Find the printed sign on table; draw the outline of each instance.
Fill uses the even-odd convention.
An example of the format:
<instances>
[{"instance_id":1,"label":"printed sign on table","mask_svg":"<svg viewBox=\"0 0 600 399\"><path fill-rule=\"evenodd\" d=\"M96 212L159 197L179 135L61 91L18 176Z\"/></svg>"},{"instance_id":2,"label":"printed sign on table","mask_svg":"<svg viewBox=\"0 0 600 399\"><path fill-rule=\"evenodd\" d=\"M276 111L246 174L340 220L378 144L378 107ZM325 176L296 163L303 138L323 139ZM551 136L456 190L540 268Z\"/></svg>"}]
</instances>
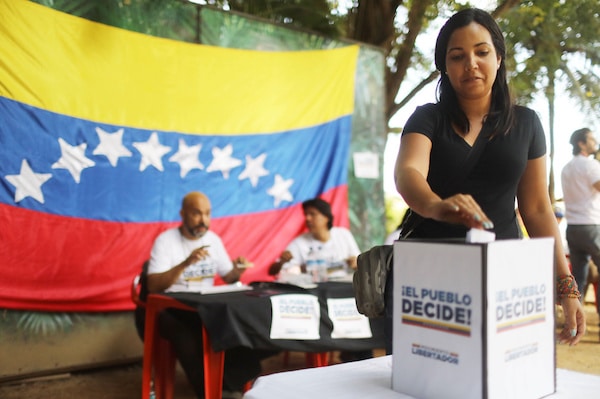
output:
<instances>
[{"instance_id":1,"label":"printed sign on table","mask_svg":"<svg viewBox=\"0 0 600 399\"><path fill-rule=\"evenodd\" d=\"M328 314L333 324L333 330L331 334L331 338L349 338L353 339L368 338L372 337L369 319L357 311L355 298L327 298Z\"/></svg>"},{"instance_id":2,"label":"printed sign on table","mask_svg":"<svg viewBox=\"0 0 600 399\"><path fill-rule=\"evenodd\" d=\"M301 294L289 294L285 295L276 295L271 297L272 311L273 316L271 326L270 339L276 339L318 340L320 337L319 331L320 319L320 308L318 299L315 295Z\"/></svg>"}]
</instances>

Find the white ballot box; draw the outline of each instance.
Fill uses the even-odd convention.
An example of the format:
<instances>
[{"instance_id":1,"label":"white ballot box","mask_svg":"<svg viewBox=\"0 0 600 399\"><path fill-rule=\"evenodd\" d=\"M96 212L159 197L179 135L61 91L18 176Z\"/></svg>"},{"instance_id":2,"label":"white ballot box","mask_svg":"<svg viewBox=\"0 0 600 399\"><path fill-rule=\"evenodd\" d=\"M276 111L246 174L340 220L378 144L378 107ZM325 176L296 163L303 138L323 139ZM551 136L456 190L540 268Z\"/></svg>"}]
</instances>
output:
<instances>
[{"instance_id":1,"label":"white ballot box","mask_svg":"<svg viewBox=\"0 0 600 399\"><path fill-rule=\"evenodd\" d=\"M454 242L407 240L394 242L393 345L392 389L422 399L481 399L537 399L555 393L555 363L553 238L505 240L479 244Z\"/></svg>"}]
</instances>

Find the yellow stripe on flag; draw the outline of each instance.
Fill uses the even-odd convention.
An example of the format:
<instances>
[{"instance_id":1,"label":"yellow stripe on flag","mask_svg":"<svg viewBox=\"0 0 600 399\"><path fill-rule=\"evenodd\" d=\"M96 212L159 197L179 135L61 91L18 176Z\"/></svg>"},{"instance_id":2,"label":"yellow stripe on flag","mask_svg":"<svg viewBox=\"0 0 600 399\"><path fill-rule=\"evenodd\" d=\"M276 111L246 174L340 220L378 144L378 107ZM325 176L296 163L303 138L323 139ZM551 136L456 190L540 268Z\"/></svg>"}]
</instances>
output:
<instances>
[{"instance_id":1,"label":"yellow stripe on flag","mask_svg":"<svg viewBox=\"0 0 600 399\"><path fill-rule=\"evenodd\" d=\"M268 52L221 48L162 39L104 25L68 15L24 0L0 0L0 95L11 99L54 112L103 123L166 131L206 134L270 133L317 125L353 113L355 72L358 45L330 50L287 52Z\"/></svg>"}]
</instances>

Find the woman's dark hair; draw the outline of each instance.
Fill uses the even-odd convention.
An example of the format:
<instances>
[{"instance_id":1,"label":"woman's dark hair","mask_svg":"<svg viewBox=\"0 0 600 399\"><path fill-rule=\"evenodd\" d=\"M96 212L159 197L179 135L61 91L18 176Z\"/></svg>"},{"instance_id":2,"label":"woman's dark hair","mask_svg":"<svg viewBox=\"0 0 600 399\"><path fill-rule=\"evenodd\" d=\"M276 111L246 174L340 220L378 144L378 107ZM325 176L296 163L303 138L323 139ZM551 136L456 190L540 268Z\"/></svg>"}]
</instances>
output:
<instances>
[{"instance_id":1,"label":"woman's dark hair","mask_svg":"<svg viewBox=\"0 0 600 399\"><path fill-rule=\"evenodd\" d=\"M328 218L328 222L327 226L330 231L333 226L333 216L330 204L324 200L320 198L314 198L304 201L302 204L303 211L306 212L307 208L313 208Z\"/></svg>"},{"instance_id":2,"label":"woman's dark hair","mask_svg":"<svg viewBox=\"0 0 600 399\"><path fill-rule=\"evenodd\" d=\"M490 109L486 119L486 123L491 123L493 136L499 134L503 135L508 134L513 124L514 118L513 104L508 85L505 61L506 49L504 37L497 23L490 14L480 9L470 8L457 12L442 27L437 38L435 50L435 61L436 67L441 73L437 88L438 101L451 122L455 123L463 132L468 132L470 128L468 119L460 107L456 94L446 73L446 54L449 41L453 32L474 22L482 26L489 31L494 46L497 54L502 59L492 89L492 96Z\"/></svg>"}]
</instances>

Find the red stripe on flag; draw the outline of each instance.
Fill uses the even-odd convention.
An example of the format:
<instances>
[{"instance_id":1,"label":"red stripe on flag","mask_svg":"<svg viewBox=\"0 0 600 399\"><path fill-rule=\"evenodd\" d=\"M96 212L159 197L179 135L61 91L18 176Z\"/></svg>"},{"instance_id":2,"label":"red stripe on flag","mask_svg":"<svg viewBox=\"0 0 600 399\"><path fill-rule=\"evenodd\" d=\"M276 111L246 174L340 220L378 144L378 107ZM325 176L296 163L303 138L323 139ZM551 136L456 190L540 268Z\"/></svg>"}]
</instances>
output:
<instances>
[{"instance_id":1,"label":"red stripe on flag","mask_svg":"<svg viewBox=\"0 0 600 399\"><path fill-rule=\"evenodd\" d=\"M0 256L4 266L0 272L0 308L66 311L106 311L132 309L133 305L130 300L129 287L134 276L140 272L142 263L147 259L153 240L160 232L177 223L160 223L132 224L100 221L63 217L0 204Z\"/></svg>"},{"instance_id":2,"label":"red stripe on flag","mask_svg":"<svg viewBox=\"0 0 600 399\"><path fill-rule=\"evenodd\" d=\"M153 241L159 233L170 227L177 226L180 222L134 223L121 223L62 217L0 204L0 260L3 266L0 270L0 308L61 311L110 311L129 310L134 307L130 299L130 287L133 277L140 272L141 266L149 256ZM273 280L266 272L269 266L279 255L291 240L304 231L304 219L301 204L284 209L212 220L211 229L220 235L231 258L244 256L256 266L243 274L242 282ZM348 226L347 186L343 185L320 196L331 203L335 226Z\"/></svg>"}]
</instances>

